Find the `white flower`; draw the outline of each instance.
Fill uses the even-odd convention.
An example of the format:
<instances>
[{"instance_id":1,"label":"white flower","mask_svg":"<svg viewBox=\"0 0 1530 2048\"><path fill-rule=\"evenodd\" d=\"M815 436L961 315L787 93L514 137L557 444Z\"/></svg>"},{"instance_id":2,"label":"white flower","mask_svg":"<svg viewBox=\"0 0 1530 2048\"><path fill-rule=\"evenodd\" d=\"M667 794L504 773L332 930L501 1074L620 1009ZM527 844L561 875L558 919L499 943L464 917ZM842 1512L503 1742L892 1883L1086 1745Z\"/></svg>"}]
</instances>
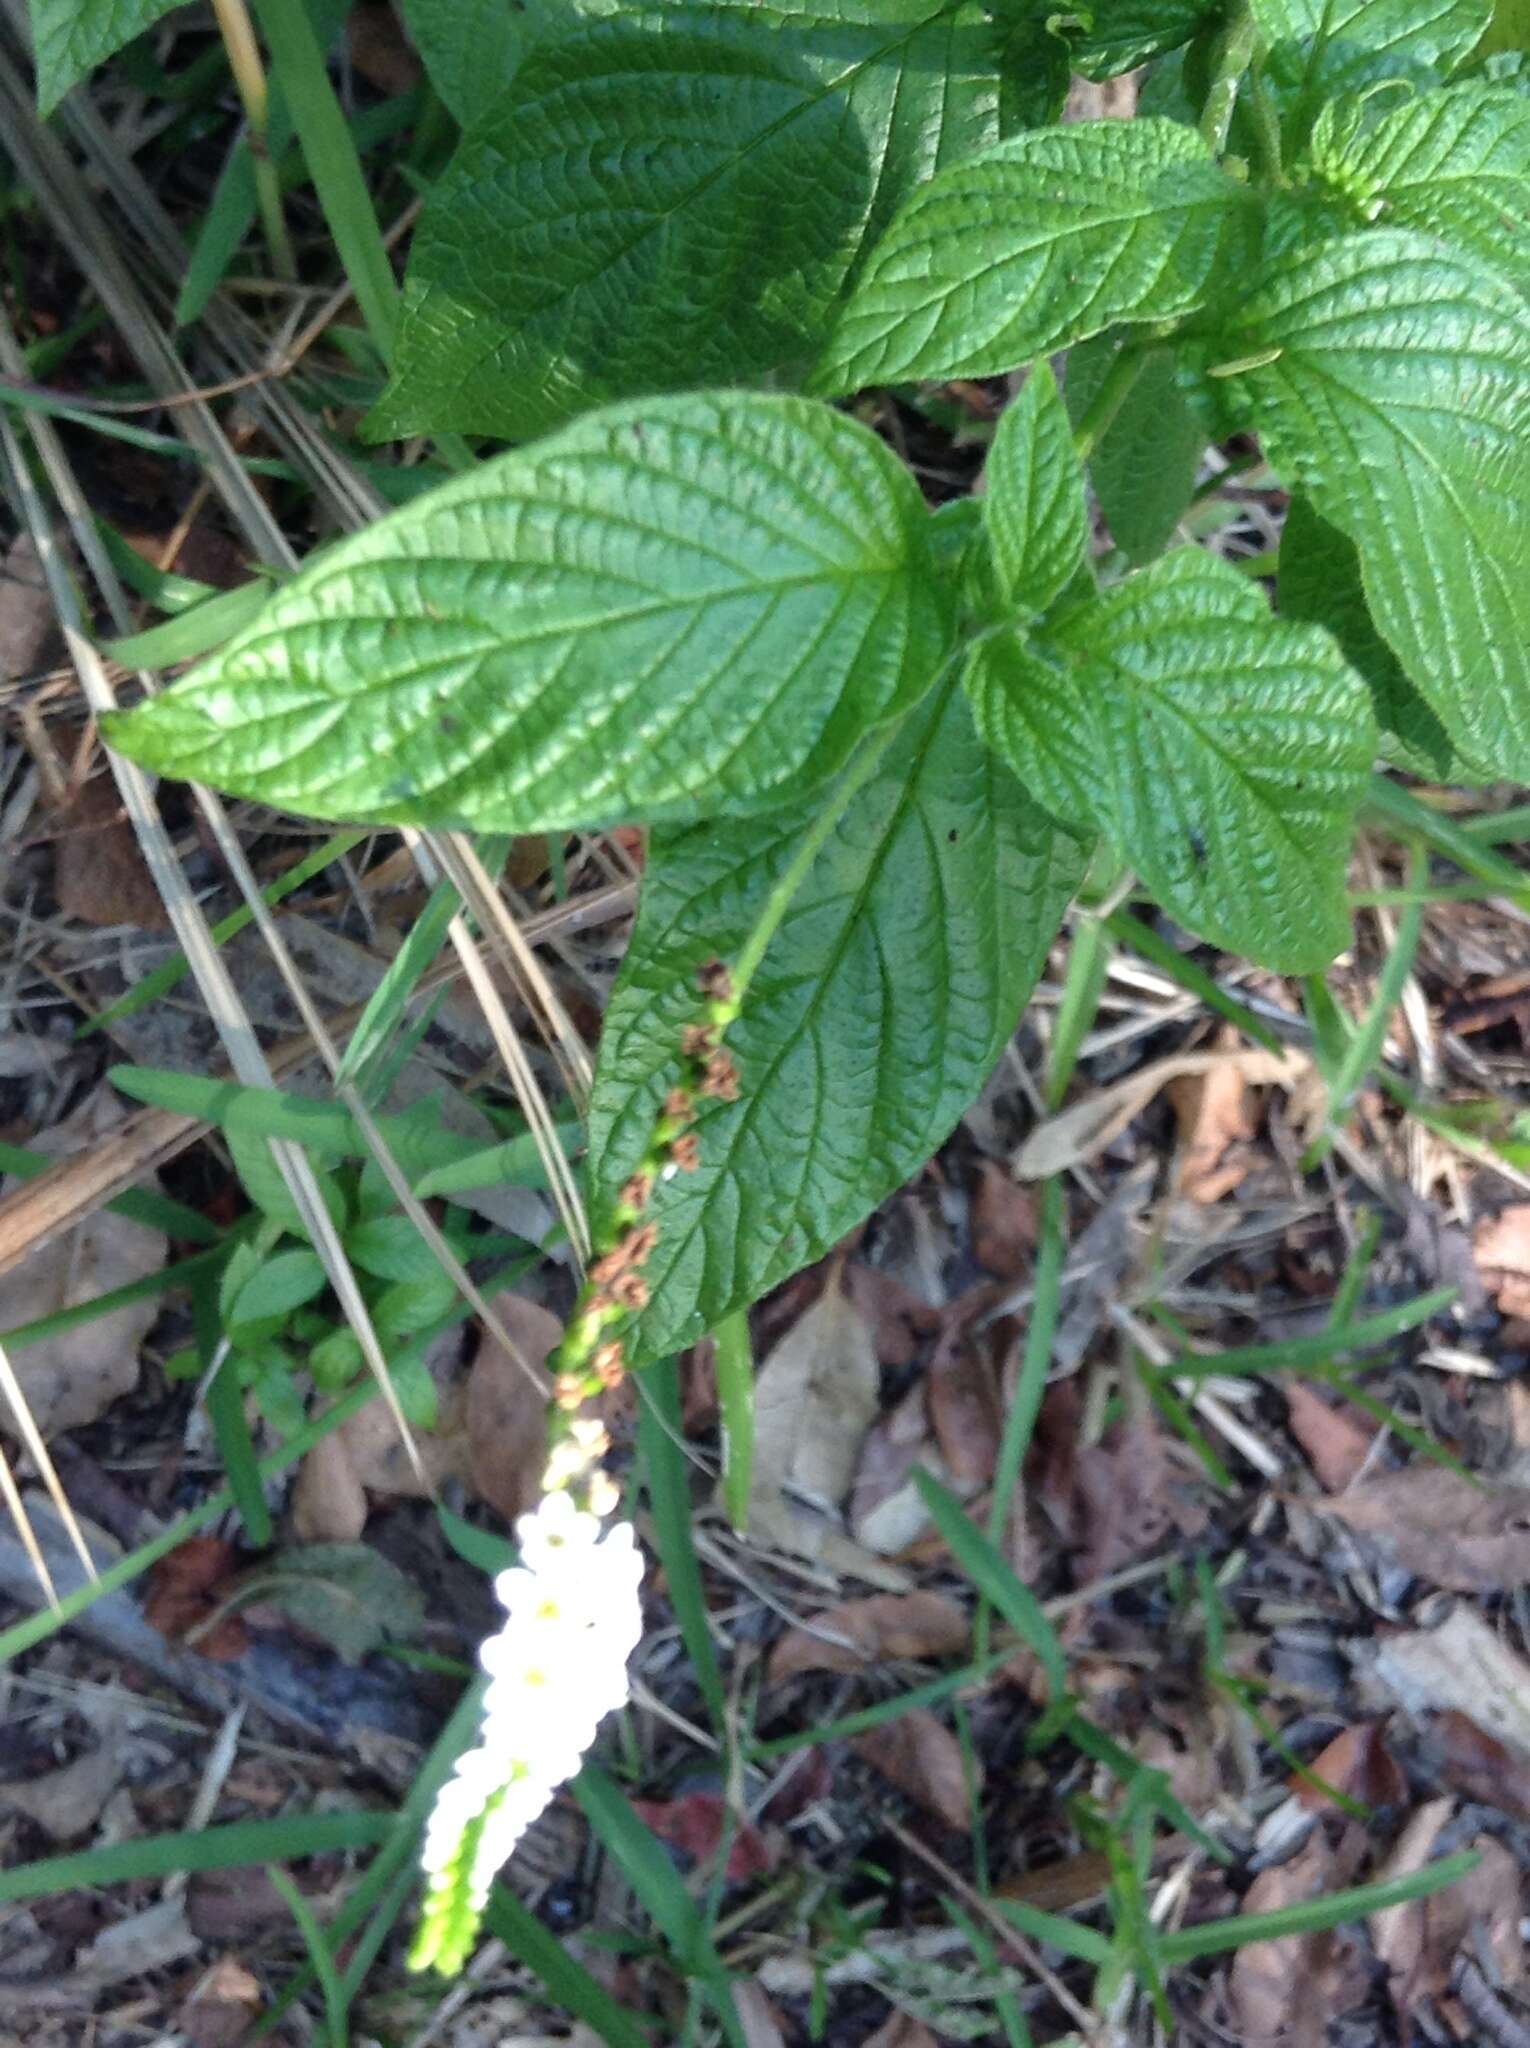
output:
<instances>
[{"instance_id":1,"label":"white flower","mask_svg":"<svg viewBox=\"0 0 1530 2048\"><path fill-rule=\"evenodd\" d=\"M503 1628L481 1646L480 1660L490 1679L478 1743L457 1760L453 1774L441 1788L427 1826L421 1861L434 1882L425 1906L478 1919L494 1876L565 1779L575 1774L604 1717L628 1699L627 1661L640 1640L642 1558L628 1524L605 1529L599 1519L556 1490L516 1526L522 1562L497 1577L495 1590L508 1614ZM475 1826L481 1831L466 1859L464 1837Z\"/></svg>"}]
</instances>

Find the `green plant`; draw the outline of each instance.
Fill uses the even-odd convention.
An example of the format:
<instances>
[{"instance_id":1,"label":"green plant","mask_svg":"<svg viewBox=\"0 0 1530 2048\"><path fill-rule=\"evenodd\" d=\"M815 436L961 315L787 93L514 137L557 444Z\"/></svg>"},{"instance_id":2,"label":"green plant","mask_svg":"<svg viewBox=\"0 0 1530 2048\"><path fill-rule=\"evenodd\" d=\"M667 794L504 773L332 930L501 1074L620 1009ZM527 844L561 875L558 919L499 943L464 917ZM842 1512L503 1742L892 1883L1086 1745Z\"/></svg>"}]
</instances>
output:
<instances>
[{"instance_id":1,"label":"green plant","mask_svg":"<svg viewBox=\"0 0 1530 2048\"><path fill-rule=\"evenodd\" d=\"M766 1289L834 1244L940 1144L1002 1048L1092 858L1097 901L1129 870L1142 894L1196 934L1283 971L1317 976L1348 935L1345 859L1363 802L1500 884L1520 872L1371 774L1376 761L1459 782L1530 773L1530 97L1511 22L1484 0L1145 0L1062 15L1032 0L675 0L651 9L539 4L515 27L420 0L405 9L462 143L429 196L400 298L304 10L270 0L257 10L387 386L370 419L376 438L427 433L458 476L314 560L176 689L108 723L111 743L155 768L314 815L493 833L563 832L638 818L651 828L641 907L601 1044L587 1164L597 1262L558 1366L570 1415L596 1381L722 1328L735 1381L748 1370L736 1318ZM1015 376L978 497L931 510L878 426L929 382ZM1201 548L1169 545L1194 510L1201 456L1250 436L1291 494L1273 611L1254 578ZM44 100L163 11L34 0ZM239 1277L223 1308L257 1367L304 1304L259 1293L315 1281L298 1245ZM1374 1062L1420 929L1414 915L1368 1026L1325 1052L1341 1110ZM1151 64L1136 120L1061 123L1069 73L1105 78ZM961 1537L986 1601L1024 1634L1018 1591L976 1571L987 1553ZM1300 1362L1295 1344L1198 1364L1254 1372ZM1075 1022L1087 1015L1101 920L1079 953ZM469 467L458 433L528 444ZM1091 549L1090 485L1116 549ZM1151 930L1117 909L1113 933L1153 946Z\"/></svg>"},{"instance_id":2,"label":"green plant","mask_svg":"<svg viewBox=\"0 0 1530 2048\"><path fill-rule=\"evenodd\" d=\"M512 80L471 128L429 203L411 268L391 385L376 417L390 428L534 434L597 400L617 400L426 495L310 566L184 684L112 725L112 741L156 767L320 814L505 831L558 831L639 816L653 827L643 908L608 1021L591 1120L594 1189L608 1206L641 1157L703 960L737 955L796 845L856 759L879 752L784 913L731 1038L742 1098L706 1105L700 1169L656 1191L659 1238L627 1352L638 1363L702 1334L833 1242L940 1142L1003 1043L1096 839L1183 925L1284 971L1316 970L1346 940L1345 852L1377 749L1442 774L1530 774L1530 601L1512 567L1530 538L1529 100L1513 65L1472 63L1488 0L1372 8L1349 34L1292 0L1218 14L1185 3L1132 10L1133 30L1059 30L1022 9L816 13L676 5L656 15L542 14ZM1280 564L1282 614L1230 564L1184 547L1098 588L1088 560L1087 469L1107 494L1169 414L1189 444L1252 430L1297 496ZM709 376L795 378L822 395L1031 367L993 437L985 496L929 514L904 467L865 425L819 400L764 390L630 397ZM1068 64L1103 73L1158 55L1147 101L1200 118L1051 124ZM848 198L818 262L803 235L759 236L795 217L796 177ZM1161 463L1165 503L1119 510L1136 553L1171 534L1194 471ZM729 237L727 310L698 308L691 253L713 231ZM623 176L633 178L627 249L596 231ZM875 179L868 134L906 88ZM1071 420L1046 358L1062 352ZM644 92L615 89L641 63Z\"/></svg>"}]
</instances>

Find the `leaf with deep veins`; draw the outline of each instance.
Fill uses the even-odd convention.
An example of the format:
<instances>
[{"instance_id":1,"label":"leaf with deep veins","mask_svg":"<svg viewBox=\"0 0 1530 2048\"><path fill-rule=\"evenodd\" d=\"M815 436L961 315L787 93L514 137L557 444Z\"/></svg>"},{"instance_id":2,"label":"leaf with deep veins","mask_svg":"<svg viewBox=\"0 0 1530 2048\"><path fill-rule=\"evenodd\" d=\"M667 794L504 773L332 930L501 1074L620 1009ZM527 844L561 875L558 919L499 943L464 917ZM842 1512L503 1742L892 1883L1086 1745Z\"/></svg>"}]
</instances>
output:
<instances>
[{"instance_id":1,"label":"leaf with deep veins","mask_svg":"<svg viewBox=\"0 0 1530 2048\"><path fill-rule=\"evenodd\" d=\"M1359 97L1331 102L1319 118L1312 139L1312 169L1319 182L1347 201L1362 220L1423 231L1477 256L1500 271L1530 298L1530 98L1509 88L1472 83L1423 94L1376 117L1373 104Z\"/></svg>"},{"instance_id":2,"label":"leaf with deep veins","mask_svg":"<svg viewBox=\"0 0 1530 2048\"><path fill-rule=\"evenodd\" d=\"M914 714L815 862L766 956L728 1041L740 1068L741 1100L705 1104L698 1128L701 1168L659 1184L652 1202L660 1240L645 1270L653 1295L633 1340L640 1361L689 1342L833 1245L934 1152L980 1089L1039 971L1080 868L1080 853L978 741L962 693L948 685ZM711 956L735 954L819 807L805 804L752 822L653 834L637 926L606 1019L590 1121L592 1179L608 1196L637 1165L663 1093L673 1083L679 1030L695 1011L695 969Z\"/></svg>"},{"instance_id":3,"label":"leaf with deep veins","mask_svg":"<svg viewBox=\"0 0 1530 2048\"><path fill-rule=\"evenodd\" d=\"M1286 971L1318 968L1344 944L1348 926L1342 882L1354 813L1366 787L1376 741L1368 692L1325 632L1273 618L1262 594L1229 565L1196 549L1183 549L1066 614L1044 643L1027 648L1015 634L993 637L974 653L966 679L980 731L1057 816L1101 829L1169 912L1198 934Z\"/></svg>"},{"instance_id":4,"label":"leaf with deep veins","mask_svg":"<svg viewBox=\"0 0 1530 2048\"><path fill-rule=\"evenodd\" d=\"M1417 233L1378 228L1279 258L1203 354L1207 367L1246 365L1216 380L1242 420L1258 428L1274 467L1357 547L1372 618L1414 685L1464 755L1505 776L1530 780L1530 315L1515 288L1472 257Z\"/></svg>"},{"instance_id":5,"label":"leaf with deep veins","mask_svg":"<svg viewBox=\"0 0 1530 2048\"><path fill-rule=\"evenodd\" d=\"M1195 131L1160 118L1105 120L1025 133L939 173L906 204L870 257L814 372L812 388L831 395L897 379L995 375L1120 323L1154 321L1193 311L1251 247L1255 213L1248 191L1222 172Z\"/></svg>"},{"instance_id":6,"label":"leaf with deep veins","mask_svg":"<svg viewBox=\"0 0 1530 2048\"><path fill-rule=\"evenodd\" d=\"M725 393L617 407L441 487L330 550L277 594L252 626L165 696L109 721L111 743L157 770L314 815L522 832L747 813L827 782L866 732L914 703L936 676L948 631L929 559L927 516L913 480L880 441L857 423L802 399Z\"/></svg>"},{"instance_id":7,"label":"leaf with deep veins","mask_svg":"<svg viewBox=\"0 0 1530 2048\"><path fill-rule=\"evenodd\" d=\"M903 198L937 169L1002 135L999 32L972 0L688 0L688 4L571 18L528 53L511 85L470 131L428 200L409 265L394 380L368 425L375 433L460 430L525 439L600 403L638 393L750 380L769 370L810 363L852 269Z\"/></svg>"},{"instance_id":8,"label":"leaf with deep veins","mask_svg":"<svg viewBox=\"0 0 1530 2048\"><path fill-rule=\"evenodd\" d=\"M1492 16L1492 0L1252 0L1253 14L1268 50L1267 77L1286 109L1290 140L1304 141L1325 98L1388 78L1407 78L1427 85L1448 75L1475 49Z\"/></svg>"}]
</instances>

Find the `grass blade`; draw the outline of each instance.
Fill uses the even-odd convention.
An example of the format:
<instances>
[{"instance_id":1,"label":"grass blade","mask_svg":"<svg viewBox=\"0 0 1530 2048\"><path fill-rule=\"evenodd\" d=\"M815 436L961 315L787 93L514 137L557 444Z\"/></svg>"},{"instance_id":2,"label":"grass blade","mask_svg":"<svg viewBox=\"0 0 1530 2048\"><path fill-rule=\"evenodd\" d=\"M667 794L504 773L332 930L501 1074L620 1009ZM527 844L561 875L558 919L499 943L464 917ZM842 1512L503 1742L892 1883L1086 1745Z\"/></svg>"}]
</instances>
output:
<instances>
[{"instance_id":1,"label":"grass blade","mask_svg":"<svg viewBox=\"0 0 1530 2048\"><path fill-rule=\"evenodd\" d=\"M746 1534L752 1486L755 1432L754 1367L747 1313L741 1310L720 1323L714 1332L723 1457L723 1499L730 1524L741 1535Z\"/></svg>"},{"instance_id":2,"label":"grass blade","mask_svg":"<svg viewBox=\"0 0 1530 2048\"><path fill-rule=\"evenodd\" d=\"M1063 1647L1035 1596L1019 1580L987 1536L972 1522L958 1501L925 1470L917 1467L913 1475L916 1486L954 1560L980 1593L1005 1620L1037 1658L1047 1677L1054 1704L1067 1694L1067 1665Z\"/></svg>"},{"instance_id":3,"label":"grass blade","mask_svg":"<svg viewBox=\"0 0 1530 2048\"><path fill-rule=\"evenodd\" d=\"M1126 911L1118 910L1104 920L1105 928L1116 941L1142 957L1257 1044L1279 1055L1285 1048L1276 1033L1244 1005L1225 992L1210 974L1191 957L1179 952L1150 927Z\"/></svg>"},{"instance_id":4,"label":"grass blade","mask_svg":"<svg viewBox=\"0 0 1530 2048\"><path fill-rule=\"evenodd\" d=\"M638 1414L638 1443L654 1525L656 1543L680 1632L713 1727L725 1745L728 1738L726 1695L707 1616L705 1590L694 1542L688 1465L683 1448L678 1362L672 1357L644 1370Z\"/></svg>"},{"instance_id":5,"label":"grass blade","mask_svg":"<svg viewBox=\"0 0 1530 2048\"><path fill-rule=\"evenodd\" d=\"M652 2040L505 1885L494 1885L484 1919L489 1930L541 1983L557 2006L592 2029L609 2048L653 2048Z\"/></svg>"},{"instance_id":6,"label":"grass blade","mask_svg":"<svg viewBox=\"0 0 1530 2048\"><path fill-rule=\"evenodd\" d=\"M1455 1300L1455 1289L1444 1287L1341 1328L1326 1330L1313 1336L1276 1343L1235 1348L1215 1353L1185 1352L1168 1369L1176 1379L1201 1379L1220 1375L1243 1376L1329 1365L1343 1353L1372 1349L1423 1324ZM1184 1342L1185 1333L1172 1318L1156 1307L1154 1313Z\"/></svg>"},{"instance_id":7,"label":"grass blade","mask_svg":"<svg viewBox=\"0 0 1530 2048\"><path fill-rule=\"evenodd\" d=\"M331 2048L347 2048L347 2018L349 2002L329 1944L307 1899L279 1865L266 1866L266 1874L272 1886L286 1903L300 1932L321 1988L325 2010L327 2037Z\"/></svg>"},{"instance_id":8,"label":"grass blade","mask_svg":"<svg viewBox=\"0 0 1530 2048\"><path fill-rule=\"evenodd\" d=\"M393 1813L359 1812L285 1816L127 1841L73 1854L45 1859L0 1872L0 1902L13 1902L85 1887L101 1887L181 1873L256 1866L335 1851L366 1848L386 1839L396 1823Z\"/></svg>"},{"instance_id":9,"label":"grass blade","mask_svg":"<svg viewBox=\"0 0 1530 2048\"><path fill-rule=\"evenodd\" d=\"M1470 1874L1480 1859L1475 1851L1465 1850L1402 1876L1356 1887L1268 1912L1227 1918L1165 1934L1158 1945L1161 1958L1166 1964L1181 1963L1243 1946L1248 1943L1325 1930L1357 1918L1434 1894Z\"/></svg>"},{"instance_id":10,"label":"grass blade","mask_svg":"<svg viewBox=\"0 0 1530 2048\"><path fill-rule=\"evenodd\" d=\"M301 0L258 0L256 10L271 51L273 69L300 141L319 201L361 314L384 363L391 361L398 317L399 292L353 140L330 82L325 57Z\"/></svg>"}]
</instances>

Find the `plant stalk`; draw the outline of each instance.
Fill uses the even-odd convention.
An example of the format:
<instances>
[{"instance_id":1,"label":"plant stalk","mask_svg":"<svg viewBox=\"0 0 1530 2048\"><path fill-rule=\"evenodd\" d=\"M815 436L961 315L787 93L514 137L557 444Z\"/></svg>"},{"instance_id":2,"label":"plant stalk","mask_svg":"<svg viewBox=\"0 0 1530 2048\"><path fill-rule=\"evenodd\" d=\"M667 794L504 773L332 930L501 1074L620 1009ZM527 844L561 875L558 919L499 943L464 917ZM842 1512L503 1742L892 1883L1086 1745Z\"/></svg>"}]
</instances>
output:
<instances>
[{"instance_id":1,"label":"plant stalk","mask_svg":"<svg viewBox=\"0 0 1530 2048\"><path fill-rule=\"evenodd\" d=\"M1242 79L1258 48L1258 32L1250 0L1238 0L1221 38L1198 129L1213 156L1220 156L1225 150Z\"/></svg>"},{"instance_id":2,"label":"plant stalk","mask_svg":"<svg viewBox=\"0 0 1530 2048\"><path fill-rule=\"evenodd\" d=\"M298 271L284 215L277 169L269 151L269 92L264 66L245 0L213 0L213 7L231 71L246 117L257 201L274 273L282 281L294 281Z\"/></svg>"},{"instance_id":3,"label":"plant stalk","mask_svg":"<svg viewBox=\"0 0 1530 2048\"><path fill-rule=\"evenodd\" d=\"M1103 381L1076 427L1073 438L1075 451L1081 463L1088 460L1116 417L1150 358L1159 352L1155 347L1127 344L1118 351Z\"/></svg>"}]
</instances>

